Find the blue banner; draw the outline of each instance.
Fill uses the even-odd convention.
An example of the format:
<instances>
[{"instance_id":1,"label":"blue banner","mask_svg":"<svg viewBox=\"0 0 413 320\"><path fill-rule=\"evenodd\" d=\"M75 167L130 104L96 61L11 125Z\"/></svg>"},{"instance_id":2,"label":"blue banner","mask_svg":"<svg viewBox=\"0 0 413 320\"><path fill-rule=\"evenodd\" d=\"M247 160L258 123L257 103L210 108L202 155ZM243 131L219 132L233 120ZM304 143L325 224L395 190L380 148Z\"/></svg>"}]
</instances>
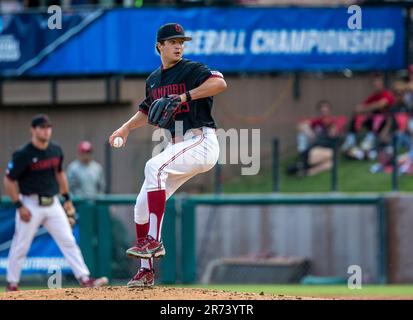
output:
<instances>
[{"instance_id":1,"label":"blue banner","mask_svg":"<svg viewBox=\"0 0 413 320\"><path fill-rule=\"evenodd\" d=\"M49 267L56 266L60 268L63 274L68 274L72 272L67 261L63 256L60 250L55 242L42 226L38 231L28 253L22 272L23 275L28 274L47 274ZM7 263L9 251L11 245L15 227L15 209L0 209L0 275L5 275L7 270ZM75 226L73 231L77 242L79 243L79 233L78 226Z\"/></svg>"},{"instance_id":2,"label":"blue banner","mask_svg":"<svg viewBox=\"0 0 413 320\"><path fill-rule=\"evenodd\" d=\"M351 16L347 11L347 6L337 8L194 8L182 10L176 9L119 9L107 11L75 35L60 44L43 57L38 57L30 68L20 68L18 71L35 75L105 73L128 73L147 74L159 66L160 60L155 50L156 32L160 25L169 22L177 22L183 25L187 33L193 37L193 41L186 43L186 57L200 61L223 72L309 71L336 71L345 69L358 70L393 70L405 68L405 53L403 9L395 7L375 8L371 7L362 9L360 30L349 30L348 23ZM32 38L32 33L19 34L21 38ZM13 30L8 36L18 37ZM26 45L25 40L21 40L20 47ZM0 63L2 73L6 70ZM44 30L45 35L50 31ZM0 61L2 53L0 49Z\"/></svg>"},{"instance_id":3,"label":"blue banner","mask_svg":"<svg viewBox=\"0 0 413 320\"><path fill-rule=\"evenodd\" d=\"M78 13L62 15L61 29L49 29L49 20L53 22L52 16L45 13L19 14L6 14L0 16L0 66L1 74L6 75L21 75L50 55L52 55L59 46L65 43L85 28L103 13L99 11L93 12L87 11Z\"/></svg>"}]
</instances>

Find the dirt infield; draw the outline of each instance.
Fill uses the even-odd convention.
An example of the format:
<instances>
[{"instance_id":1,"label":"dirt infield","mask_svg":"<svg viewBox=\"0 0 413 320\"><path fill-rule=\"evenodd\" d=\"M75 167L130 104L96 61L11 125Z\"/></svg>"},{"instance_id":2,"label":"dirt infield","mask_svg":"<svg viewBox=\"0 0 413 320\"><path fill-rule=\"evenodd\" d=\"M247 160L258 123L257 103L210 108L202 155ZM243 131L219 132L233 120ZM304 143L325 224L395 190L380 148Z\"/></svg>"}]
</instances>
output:
<instances>
[{"instance_id":1,"label":"dirt infield","mask_svg":"<svg viewBox=\"0 0 413 320\"><path fill-rule=\"evenodd\" d=\"M131 288L115 286L114 287L96 288L92 289L88 288L72 288L44 290L31 290L8 293L0 293L0 300L296 300L319 299L319 298L266 294L231 292L217 290L185 288L156 287L150 288Z\"/></svg>"}]
</instances>

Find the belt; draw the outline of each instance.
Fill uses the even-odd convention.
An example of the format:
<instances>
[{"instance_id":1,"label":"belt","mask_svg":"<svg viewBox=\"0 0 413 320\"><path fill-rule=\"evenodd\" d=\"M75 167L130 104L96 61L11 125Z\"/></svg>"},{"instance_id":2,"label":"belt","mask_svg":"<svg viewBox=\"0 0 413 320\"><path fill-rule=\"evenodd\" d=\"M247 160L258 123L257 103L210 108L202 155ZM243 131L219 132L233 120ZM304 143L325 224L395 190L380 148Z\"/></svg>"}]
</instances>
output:
<instances>
[{"instance_id":1,"label":"belt","mask_svg":"<svg viewBox=\"0 0 413 320\"><path fill-rule=\"evenodd\" d=\"M38 194L22 194L23 196L37 201L37 203L41 206L49 206L53 204L55 196L46 196Z\"/></svg>"},{"instance_id":2,"label":"belt","mask_svg":"<svg viewBox=\"0 0 413 320\"><path fill-rule=\"evenodd\" d=\"M171 143L173 144L184 141L185 139L186 138L190 138L194 136L199 136L203 134L214 133L215 133L215 129L213 128L207 127L204 127L200 128L188 129L183 136L176 136L173 138L172 139Z\"/></svg>"},{"instance_id":3,"label":"belt","mask_svg":"<svg viewBox=\"0 0 413 320\"><path fill-rule=\"evenodd\" d=\"M54 195L46 195L34 193L29 194L23 193L21 195L28 197L39 197L39 196L52 198L53 197L57 195L58 194Z\"/></svg>"}]
</instances>

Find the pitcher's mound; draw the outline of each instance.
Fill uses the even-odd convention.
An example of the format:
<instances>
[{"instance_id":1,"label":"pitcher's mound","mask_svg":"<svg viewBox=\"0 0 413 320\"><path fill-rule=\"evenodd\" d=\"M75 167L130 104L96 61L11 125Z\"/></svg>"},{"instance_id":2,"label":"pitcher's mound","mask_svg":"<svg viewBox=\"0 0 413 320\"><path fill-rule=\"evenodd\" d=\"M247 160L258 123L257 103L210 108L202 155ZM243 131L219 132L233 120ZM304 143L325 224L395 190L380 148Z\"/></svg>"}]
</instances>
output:
<instances>
[{"instance_id":1,"label":"pitcher's mound","mask_svg":"<svg viewBox=\"0 0 413 320\"><path fill-rule=\"evenodd\" d=\"M178 300L270 300L290 300L313 299L315 298L306 297L251 293L231 292L207 289L185 288L177 288L156 286L151 288L131 288L116 286L113 287L93 288L74 288L42 290L33 290L4 293L0 293L0 300Z\"/></svg>"}]
</instances>

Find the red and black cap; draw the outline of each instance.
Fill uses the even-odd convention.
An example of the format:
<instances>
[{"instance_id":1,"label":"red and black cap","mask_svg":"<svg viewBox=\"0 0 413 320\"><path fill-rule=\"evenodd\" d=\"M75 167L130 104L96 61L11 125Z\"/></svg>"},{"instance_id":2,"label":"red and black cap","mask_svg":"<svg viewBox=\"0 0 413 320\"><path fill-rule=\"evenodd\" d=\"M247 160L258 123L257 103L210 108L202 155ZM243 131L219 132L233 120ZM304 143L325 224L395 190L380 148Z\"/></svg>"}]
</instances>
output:
<instances>
[{"instance_id":1,"label":"red and black cap","mask_svg":"<svg viewBox=\"0 0 413 320\"><path fill-rule=\"evenodd\" d=\"M86 141L81 141L78 145L78 153L92 153L93 151L93 147L91 143L91 142L84 140Z\"/></svg>"},{"instance_id":2,"label":"red and black cap","mask_svg":"<svg viewBox=\"0 0 413 320\"><path fill-rule=\"evenodd\" d=\"M183 41L188 41L192 40L192 38L187 36L185 36L185 32L181 25L176 23L169 23L164 25L163 25L158 29L157 36L157 42L158 42L171 39L175 39L179 38L185 40Z\"/></svg>"},{"instance_id":3,"label":"red and black cap","mask_svg":"<svg viewBox=\"0 0 413 320\"><path fill-rule=\"evenodd\" d=\"M32 118L31 125L34 128L38 126L42 126L44 125L48 126L52 126L52 124L49 117L47 115L43 114L38 114Z\"/></svg>"}]
</instances>

